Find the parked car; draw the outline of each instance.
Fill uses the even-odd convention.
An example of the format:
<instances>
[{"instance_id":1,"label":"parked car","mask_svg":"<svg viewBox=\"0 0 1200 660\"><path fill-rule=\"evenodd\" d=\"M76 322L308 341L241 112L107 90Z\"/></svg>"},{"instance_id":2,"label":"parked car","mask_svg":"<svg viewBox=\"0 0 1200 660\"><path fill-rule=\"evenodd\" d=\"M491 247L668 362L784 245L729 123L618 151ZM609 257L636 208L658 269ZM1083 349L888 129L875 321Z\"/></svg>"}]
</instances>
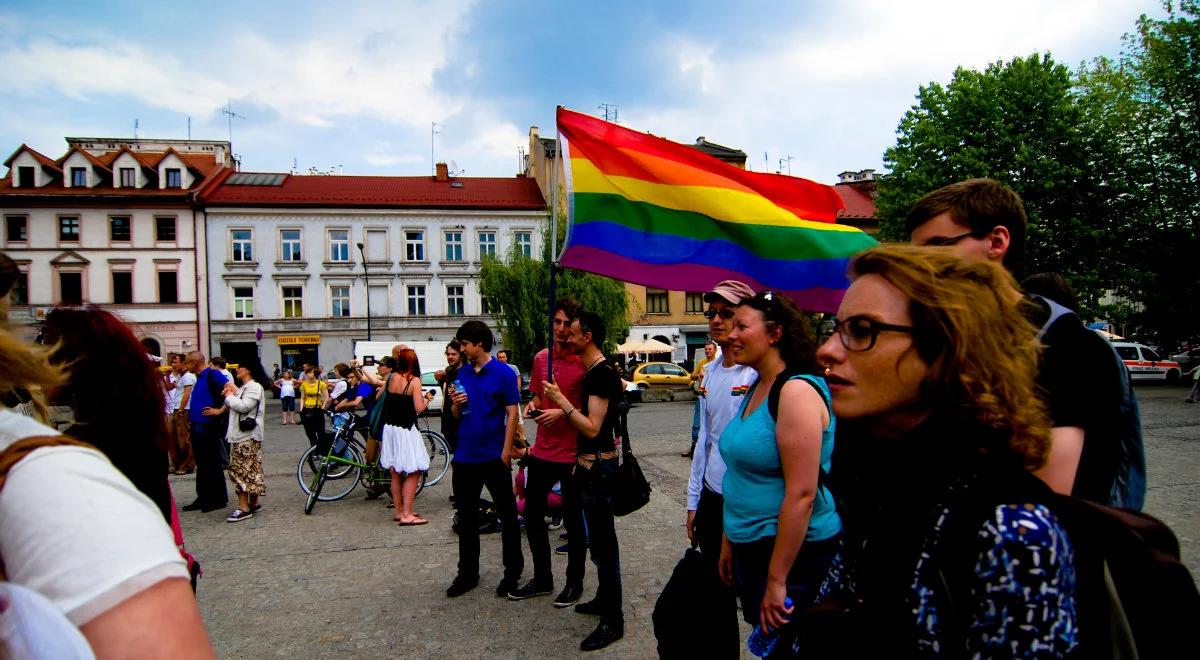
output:
<instances>
[{"instance_id":1,"label":"parked car","mask_svg":"<svg viewBox=\"0 0 1200 660\"><path fill-rule=\"evenodd\" d=\"M427 371L422 374L421 382L422 389L426 392L433 391L433 398L427 403L427 411L432 412L440 412L443 406L443 397L441 387L437 381L435 375L436 371Z\"/></svg>"},{"instance_id":2,"label":"parked car","mask_svg":"<svg viewBox=\"0 0 1200 660\"><path fill-rule=\"evenodd\" d=\"M640 389L656 388L675 389L685 389L691 386L691 375L681 367L672 363L660 362L650 362L639 365L633 373L632 380Z\"/></svg>"},{"instance_id":3,"label":"parked car","mask_svg":"<svg viewBox=\"0 0 1200 660\"><path fill-rule=\"evenodd\" d=\"M1152 349L1144 344L1128 342L1113 342L1114 347L1128 369L1131 379L1136 380L1164 380L1170 384L1178 383L1182 375L1182 371L1178 362L1171 360L1164 360Z\"/></svg>"},{"instance_id":4,"label":"parked car","mask_svg":"<svg viewBox=\"0 0 1200 660\"><path fill-rule=\"evenodd\" d=\"M1200 348L1194 348L1190 350L1176 355L1171 356L1171 360L1177 362L1183 372L1189 372L1200 360Z\"/></svg>"}]
</instances>

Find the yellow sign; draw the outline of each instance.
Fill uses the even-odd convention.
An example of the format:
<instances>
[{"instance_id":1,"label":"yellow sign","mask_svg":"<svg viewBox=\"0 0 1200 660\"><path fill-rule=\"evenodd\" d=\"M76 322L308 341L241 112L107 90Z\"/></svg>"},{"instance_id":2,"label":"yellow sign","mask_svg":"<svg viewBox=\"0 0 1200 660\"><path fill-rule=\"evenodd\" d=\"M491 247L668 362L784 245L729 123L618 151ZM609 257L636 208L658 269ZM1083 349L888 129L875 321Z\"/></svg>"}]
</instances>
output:
<instances>
[{"instance_id":1,"label":"yellow sign","mask_svg":"<svg viewBox=\"0 0 1200 660\"><path fill-rule=\"evenodd\" d=\"M296 335L294 336L281 336L277 337L277 345L283 345L312 344L320 344L320 335Z\"/></svg>"}]
</instances>

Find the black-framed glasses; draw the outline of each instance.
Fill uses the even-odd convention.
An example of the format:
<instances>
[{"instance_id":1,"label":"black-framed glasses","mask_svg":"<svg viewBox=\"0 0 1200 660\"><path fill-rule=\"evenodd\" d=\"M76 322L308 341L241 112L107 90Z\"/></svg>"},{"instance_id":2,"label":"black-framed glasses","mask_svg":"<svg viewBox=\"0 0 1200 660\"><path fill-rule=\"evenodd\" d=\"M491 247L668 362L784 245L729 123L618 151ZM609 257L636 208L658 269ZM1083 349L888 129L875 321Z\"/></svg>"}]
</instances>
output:
<instances>
[{"instance_id":1,"label":"black-framed glasses","mask_svg":"<svg viewBox=\"0 0 1200 660\"><path fill-rule=\"evenodd\" d=\"M834 330L838 335L841 342L847 350L858 352L864 352L872 350L876 344L879 334L885 331L912 334L914 329L912 326L904 326L880 322L865 316L853 316L847 319L835 321Z\"/></svg>"},{"instance_id":2,"label":"black-framed glasses","mask_svg":"<svg viewBox=\"0 0 1200 660\"><path fill-rule=\"evenodd\" d=\"M734 311L730 309L716 310L710 309L703 312L703 316L710 321L719 316L723 320L730 320L734 315Z\"/></svg>"},{"instance_id":3,"label":"black-framed glasses","mask_svg":"<svg viewBox=\"0 0 1200 660\"><path fill-rule=\"evenodd\" d=\"M975 230L951 237L934 237L922 244L926 246L943 247L956 245L967 238L981 238L990 234L993 230L990 229L986 230Z\"/></svg>"}]
</instances>

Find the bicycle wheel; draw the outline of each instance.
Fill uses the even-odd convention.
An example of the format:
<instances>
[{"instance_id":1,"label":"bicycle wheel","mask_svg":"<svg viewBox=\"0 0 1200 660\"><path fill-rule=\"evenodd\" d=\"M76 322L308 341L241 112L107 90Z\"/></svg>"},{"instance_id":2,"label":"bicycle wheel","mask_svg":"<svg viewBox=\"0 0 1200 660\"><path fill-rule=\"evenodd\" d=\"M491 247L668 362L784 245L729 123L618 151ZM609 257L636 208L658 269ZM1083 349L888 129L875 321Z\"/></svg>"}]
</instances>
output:
<instances>
[{"instance_id":1,"label":"bicycle wheel","mask_svg":"<svg viewBox=\"0 0 1200 660\"><path fill-rule=\"evenodd\" d=\"M312 485L317 474L324 468L325 474L322 494L318 497L322 501L334 501L345 497L354 489L359 480L361 469L358 465L351 465L331 460L326 466L326 456L315 453L316 447L311 447L302 455L297 467L297 480L302 491L307 495L311 494ZM349 460L362 465L363 459L356 446L350 446L346 454Z\"/></svg>"},{"instance_id":2,"label":"bicycle wheel","mask_svg":"<svg viewBox=\"0 0 1200 660\"><path fill-rule=\"evenodd\" d=\"M445 476L449 469L451 455L447 441L440 433L427 429L422 429L421 432L430 461L430 466L423 483L422 487L436 485Z\"/></svg>"},{"instance_id":3,"label":"bicycle wheel","mask_svg":"<svg viewBox=\"0 0 1200 660\"><path fill-rule=\"evenodd\" d=\"M304 511L306 515L310 515L315 505L319 498L325 479L326 473L325 466L322 466L315 476L308 490L308 496L305 505Z\"/></svg>"}]
</instances>

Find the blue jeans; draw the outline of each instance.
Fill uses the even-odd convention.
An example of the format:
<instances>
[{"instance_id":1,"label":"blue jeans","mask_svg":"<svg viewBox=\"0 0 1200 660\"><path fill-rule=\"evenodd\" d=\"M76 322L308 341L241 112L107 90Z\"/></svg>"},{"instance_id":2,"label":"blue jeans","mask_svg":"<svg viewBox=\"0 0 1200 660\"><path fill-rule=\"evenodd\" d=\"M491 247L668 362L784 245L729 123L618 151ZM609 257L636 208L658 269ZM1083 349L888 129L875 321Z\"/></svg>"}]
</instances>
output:
<instances>
[{"instance_id":1,"label":"blue jeans","mask_svg":"<svg viewBox=\"0 0 1200 660\"><path fill-rule=\"evenodd\" d=\"M693 445L698 441L701 417L700 419L701 411L701 398L696 398L694 405L694 409L692 425L691 438Z\"/></svg>"},{"instance_id":2,"label":"blue jeans","mask_svg":"<svg viewBox=\"0 0 1200 660\"><path fill-rule=\"evenodd\" d=\"M764 596L771 557L776 537L770 536L748 543L732 543L735 587L742 604L743 619L753 626L758 626L761 602ZM787 577L787 591L796 608L805 609L812 605L822 582L828 573L834 559L841 546L841 535L822 541L804 541Z\"/></svg>"},{"instance_id":3,"label":"blue jeans","mask_svg":"<svg viewBox=\"0 0 1200 660\"><path fill-rule=\"evenodd\" d=\"M613 487L619 465L616 458L597 461L590 470L577 465L573 478L576 483L587 529L591 557L597 571L598 587L595 600L601 605L602 618L612 623L623 624L622 598L619 547L615 531L615 520L612 503Z\"/></svg>"}]
</instances>

